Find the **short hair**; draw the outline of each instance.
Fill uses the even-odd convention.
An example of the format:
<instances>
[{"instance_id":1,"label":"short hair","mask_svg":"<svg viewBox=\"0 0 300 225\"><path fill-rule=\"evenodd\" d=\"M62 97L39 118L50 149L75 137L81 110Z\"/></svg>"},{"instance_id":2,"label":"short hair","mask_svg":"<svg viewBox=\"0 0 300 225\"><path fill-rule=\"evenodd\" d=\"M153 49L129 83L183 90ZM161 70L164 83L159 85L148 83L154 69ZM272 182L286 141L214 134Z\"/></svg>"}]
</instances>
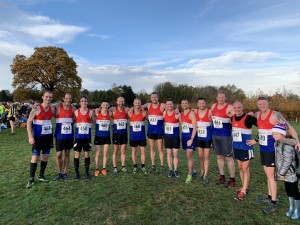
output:
<instances>
[{"instance_id":1,"label":"short hair","mask_svg":"<svg viewBox=\"0 0 300 225\"><path fill-rule=\"evenodd\" d=\"M206 101L205 100L205 98L203 97L199 97L197 100L197 101L202 100Z\"/></svg>"},{"instance_id":2,"label":"short hair","mask_svg":"<svg viewBox=\"0 0 300 225\"><path fill-rule=\"evenodd\" d=\"M51 93L49 94L53 95L53 92L49 90L45 89L47 90L43 90L42 95L43 97L45 93Z\"/></svg>"},{"instance_id":3,"label":"short hair","mask_svg":"<svg viewBox=\"0 0 300 225\"><path fill-rule=\"evenodd\" d=\"M219 94L223 94L226 95L224 90L218 90L217 95Z\"/></svg>"},{"instance_id":4,"label":"short hair","mask_svg":"<svg viewBox=\"0 0 300 225\"><path fill-rule=\"evenodd\" d=\"M67 95L71 95L69 96L73 97L71 93L69 92L65 92L63 96L64 97Z\"/></svg>"},{"instance_id":5,"label":"short hair","mask_svg":"<svg viewBox=\"0 0 300 225\"><path fill-rule=\"evenodd\" d=\"M150 95L156 94L157 95L159 94L156 92L152 92Z\"/></svg>"},{"instance_id":6,"label":"short hair","mask_svg":"<svg viewBox=\"0 0 300 225\"><path fill-rule=\"evenodd\" d=\"M259 96L257 100L259 101L260 100L266 100L267 102L267 98L263 96Z\"/></svg>"},{"instance_id":7,"label":"short hair","mask_svg":"<svg viewBox=\"0 0 300 225\"><path fill-rule=\"evenodd\" d=\"M168 98L167 97L166 102L168 101L172 101L173 102L172 98Z\"/></svg>"},{"instance_id":8,"label":"short hair","mask_svg":"<svg viewBox=\"0 0 300 225\"><path fill-rule=\"evenodd\" d=\"M105 99L100 102L102 103L108 103L110 102L106 99Z\"/></svg>"},{"instance_id":9,"label":"short hair","mask_svg":"<svg viewBox=\"0 0 300 225\"><path fill-rule=\"evenodd\" d=\"M82 96L78 99L81 100L83 98L87 100L88 100L87 96Z\"/></svg>"},{"instance_id":10,"label":"short hair","mask_svg":"<svg viewBox=\"0 0 300 225\"><path fill-rule=\"evenodd\" d=\"M181 100L182 101L180 102L185 101L189 102L190 101L186 98L182 98Z\"/></svg>"}]
</instances>

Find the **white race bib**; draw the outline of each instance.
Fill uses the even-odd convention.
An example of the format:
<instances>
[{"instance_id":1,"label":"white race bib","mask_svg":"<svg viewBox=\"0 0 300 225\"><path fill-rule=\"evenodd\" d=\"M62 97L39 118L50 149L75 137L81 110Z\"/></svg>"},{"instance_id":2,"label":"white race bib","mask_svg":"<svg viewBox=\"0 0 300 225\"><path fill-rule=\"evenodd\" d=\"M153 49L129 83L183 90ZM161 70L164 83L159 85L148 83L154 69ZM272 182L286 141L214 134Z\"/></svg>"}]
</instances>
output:
<instances>
[{"instance_id":1,"label":"white race bib","mask_svg":"<svg viewBox=\"0 0 300 225\"><path fill-rule=\"evenodd\" d=\"M42 124L42 130L41 134L45 135L48 134L52 134L52 124Z\"/></svg>"},{"instance_id":2,"label":"white race bib","mask_svg":"<svg viewBox=\"0 0 300 225\"><path fill-rule=\"evenodd\" d=\"M237 128L233 128L232 131L232 135L234 143L235 142L242 142L242 136L241 129Z\"/></svg>"},{"instance_id":3,"label":"white race bib","mask_svg":"<svg viewBox=\"0 0 300 225\"><path fill-rule=\"evenodd\" d=\"M207 128L205 127L198 127L197 131L198 137L206 138L207 136Z\"/></svg>"},{"instance_id":4,"label":"white race bib","mask_svg":"<svg viewBox=\"0 0 300 225\"><path fill-rule=\"evenodd\" d=\"M125 121L117 121L117 125L116 123L117 127L117 131L118 130L126 129L126 126L127 122Z\"/></svg>"},{"instance_id":5,"label":"white race bib","mask_svg":"<svg viewBox=\"0 0 300 225\"><path fill-rule=\"evenodd\" d=\"M173 134L173 124L169 123L165 123L165 133L168 134Z\"/></svg>"},{"instance_id":6,"label":"white race bib","mask_svg":"<svg viewBox=\"0 0 300 225\"><path fill-rule=\"evenodd\" d=\"M189 133L190 132L189 128L189 124L185 123L182 123L182 133Z\"/></svg>"},{"instance_id":7,"label":"white race bib","mask_svg":"<svg viewBox=\"0 0 300 225\"><path fill-rule=\"evenodd\" d=\"M259 143L260 145L267 146L268 144L268 134L263 132L260 132L259 135Z\"/></svg>"},{"instance_id":8,"label":"white race bib","mask_svg":"<svg viewBox=\"0 0 300 225\"><path fill-rule=\"evenodd\" d=\"M61 126L61 134L72 134L72 127L71 123L62 123Z\"/></svg>"},{"instance_id":9,"label":"white race bib","mask_svg":"<svg viewBox=\"0 0 300 225\"><path fill-rule=\"evenodd\" d=\"M221 119L213 118L213 127L216 128L223 128L223 123Z\"/></svg>"},{"instance_id":10,"label":"white race bib","mask_svg":"<svg viewBox=\"0 0 300 225\"><path fill-rule=\"evenodd\" d=\"M106 121L100 121L99 124L99 131L108 131L109 130L110 122Z\"/></svg>"},{"instance_id":11,"label":"white race bib","mask_svg":"<svg viewBox=\"0 0 300 225\"><path fill-rule=\"evenodd\" d=\"M142 130L142 123L140 122L133 122L132 125L133 132L141 132Z\"/></svg>"},{"instance_id":12,"label":"white race bib","mask_svg":"<svg viewBox=\"0 0 300 225\"><path fill-rule=\"evenodd\" d=\"M78 124L78 134L89 134L89 127L85 124Z\"/></svg>"},{"instance_id":13,"label":"white race bib","mask_svg":"<svg viewBox=\"0 0 300 225\"><path fill-rule=\"evenodd\" d=\"M157 125L158 120L157 116L155 116L149 115L148 118L150 124L153 125Z\"/></svg>"}]
</instances>

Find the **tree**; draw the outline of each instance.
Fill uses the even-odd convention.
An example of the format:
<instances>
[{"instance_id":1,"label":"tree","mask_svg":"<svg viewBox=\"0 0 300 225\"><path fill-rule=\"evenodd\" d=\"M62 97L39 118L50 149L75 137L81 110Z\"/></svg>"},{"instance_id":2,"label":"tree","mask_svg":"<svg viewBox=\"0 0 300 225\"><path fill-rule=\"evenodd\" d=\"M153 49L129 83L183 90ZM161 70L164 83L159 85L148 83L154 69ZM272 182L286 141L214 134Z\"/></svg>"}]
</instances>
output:
<instances>
[{"instance_id":1,"label":"tree","mask_svg":"<svg viewBox=\"0 0 300 225\"><path fill-rule=\"evenodd\" d=\"M0 101L8 101L8 97L5 91L3 89L0 93Z\"/></svg>"},{"instance_id":2,"label":"tree","mask_svg":"<svg viewBox=\"0 0 300 225\"><path fill-rule=\"evenodd\" d=\"M29 99L29 95L32 90L37 90L41 91L46 90L52 91L55 99L60 99L64 92L70 92L75 100L77 99L81 88L82 79L77 74L77 66L74 60L61 48L49 46L50 47L36 47L34 53L28 59L23 55L18 54L13 60L11 67L11 71L14 75L12 86L15 88L14 95L15 100L21 101Z\"/></svg>"}]
</instances>

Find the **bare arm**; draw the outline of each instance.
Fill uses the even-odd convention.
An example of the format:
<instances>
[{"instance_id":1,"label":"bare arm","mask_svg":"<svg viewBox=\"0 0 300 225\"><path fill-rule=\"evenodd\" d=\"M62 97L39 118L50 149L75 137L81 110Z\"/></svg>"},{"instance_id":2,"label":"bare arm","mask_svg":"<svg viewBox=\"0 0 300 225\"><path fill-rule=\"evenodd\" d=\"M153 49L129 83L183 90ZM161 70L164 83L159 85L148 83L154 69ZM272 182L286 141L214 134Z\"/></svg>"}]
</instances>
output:
<instances>
[{"instance_id":1,"label":"bare arm","mask_svg":"<svg viewBox=\"0 0 300 225\"><path fill-rule=\"evenodd\" d=\"M231 117L235 114L234 111L234 110L232 105L229 105L226 110L227 116Z\"/></svg>"},{"instance_id":2,"label":"bare arm","mask_svg":"<svg viewBox=\"0 0 300 225\"><path fill-rule=\"evenodd\" d=\"M32 132L32 123L36 115L38 115L40 111L39 106L36 106L36 107L32 109L28 118L27 123L27 129L29 144L33 145L35 143L34 138Z\"/></svg>"}]
</instances>

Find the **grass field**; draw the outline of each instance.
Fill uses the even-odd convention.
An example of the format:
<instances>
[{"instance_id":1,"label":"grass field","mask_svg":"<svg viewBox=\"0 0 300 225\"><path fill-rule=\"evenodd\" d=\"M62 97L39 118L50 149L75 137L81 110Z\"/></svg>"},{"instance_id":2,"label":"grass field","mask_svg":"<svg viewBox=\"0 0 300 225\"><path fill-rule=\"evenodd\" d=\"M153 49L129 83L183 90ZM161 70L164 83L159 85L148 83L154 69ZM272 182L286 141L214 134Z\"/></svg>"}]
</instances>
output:
<instances>
[{"instance_id":1,"label":"grass field","mask_svg":"<svg viewBox=\"0 0 300 225\"><path fill-rule=\"evenodd\" d=\"M255 147L255 157L251 165L251 178L250 185L251 191L244 201L234 201L235 189L228 189L223 186L214 185L219 176L217 167L215 154L211 153L211 163L209 175L210 182L207 186L195 178L189 185L184 183L187 173L186 159L181 149L180 153L179 170L182 176L178 179L169 178L158 173L145 175L141 173L134 174L133 173L112 175L111 146L109 153L109 172L107 176L93 177L91 181L83 180L78 181L72 180L66 182L60 181L56 182L52 181L48 184L38 183L31 189L25 189L29 174L29 164L31 152L27 137L26 129L18 127L16 135L10 136L8 128L0 133L0 163L1 167L0 174L0 224L223 224L252 224L300 224L300 221L293 221L285 216L288 206L288 202L284 189L283 182L278 182L279 198L277 213L267 216L262 213L262 206L255 200L258 195L262 196L267 193L266 177L260 164L258 146ZM55 150L51 150L51 157L45 175L52 180L56 173L55 158ZM131 173L133 168L131 160L131 149L127 147L127 167ZM71 160L69 173L70 177L74 176L73 160ZM150 168L150 154L147 150L147 168ZM194 156L197 172L199 167L197 156L195 151ZM292 123L292 124L300 134L300 124ZM83 158L81 158L80 169L83 175ZM91 172L94 172L94 163L91 159ZM238 187L240 185L240 180L236 171ZM228 177L227 166L226 168L227 179ZM157 156L157 167L159 161ZM167 167L165 158L165 167Z\"/></svg>"}]
</instances>

